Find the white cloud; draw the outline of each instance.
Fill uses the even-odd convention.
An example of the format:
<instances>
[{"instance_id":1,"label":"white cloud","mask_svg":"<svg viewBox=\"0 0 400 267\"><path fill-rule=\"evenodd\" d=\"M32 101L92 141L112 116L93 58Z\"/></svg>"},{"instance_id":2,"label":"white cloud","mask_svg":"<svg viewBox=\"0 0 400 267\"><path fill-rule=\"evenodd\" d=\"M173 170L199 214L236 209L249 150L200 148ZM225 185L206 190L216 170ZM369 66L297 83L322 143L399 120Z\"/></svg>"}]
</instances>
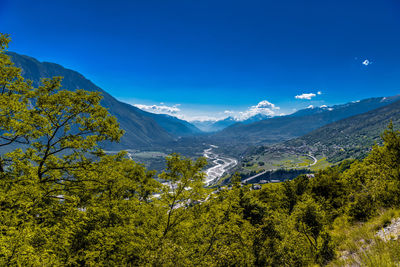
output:
<instances>
[{"instance_id":1,"label":"white cloud","mask_svg":"<svg viewBox=\"0 0 400 267\"><path fill-rule=\"evenodd\" d=\"M176 114L181 110L177 107L181 104L177 104L172 106L162 105L164 104L158 105L148 105L138 104L134 104L136 107L145 111L158 114L165 114L174 115Z\"/></svg>"},{"instance_id":2,"label":"white cloud","mask_svg":"<svg viewBox=\"0 0 400 267\"><path fill-rule=\"evenodd\" d=\"M322 93L323 92L319 91L318 90L317 95L321 95Z\"/></svg>"},{"instance_id":3,"label":"white cloud","mask_svg":"<svg viewBox=\"0 0 400 267\"><path fill-rule=\"evenodd\" d=\"M310 105L306 108L309 109L313 109L315 107L312 105Z\"/></svg>"},{"instance_id":4,"label":"white cloud","mask_svg":"<svg viewBox=\"0 0 400 267\"><path fill-rule=\"evenodd\" d=\"M138 108L151 113L160 114L165 114L176 117L183 120L190 121L188 122L195 121L217 121L226 118L227 113L236 113L233 111L227 110L224 112L204 112L204 110L199 110L187 109L187 107L181 108L181 104L168 105L163 102L159 104L148 105L142 104L136 104L132 103L132 105Z\"/></svg>"},{"instance_id":5,"label":"white cloud","mask_svg":"<svg viewBox=\"0 0 400 267\"><path fill-rule=\"evenodd\" d=\"M316 96L316 94L312 93L304 93L300 95L296 95L295 98L298 99L304 99L311 100L311 98Z\"/></svg>"},{"instance_id":6,"label":"white cloud","mask_svg":"<svg viewBox=\"0 0 400 267\"><path fill-rule=\"evenodd\" d=\"M361 63L366 66L367 66L373 63L367 59L366 59Z\"/></svg>"},{"instance_id":7,"label":"white cloud","mask_svg":"<svg viewBox=\"0 0 400 267\"><path fill-rule=\"evenodd\" d=\"M247 119L258 114L261 114L272 117L285 115L284 113L278 112L281 108L266 100L264 100L254 105L249 107L243 111L227 110L216 112L206 112L198 110L182 109L180 108L180 104L170 105L165 104L162 102L159 104L150 105L140 104L132 104L136 107L148 112L159 114L166 114L174 116L178 118L183 119L189 121L216 121L224 119L229 116L233 118L238 121L242 121Z\"/></svg>"},{"instance_id":8,"label":"white cloud","mask_svg":"<svg viewBox=\"0 0 400 267\"><path fill-rule=\"evenodd\" d=\"M327 108L327 105L321 105L320 108Z\"/></svg>"},{"instance_id":9,"label":"white cloud","mask_svg":"<svg viewBox=\"0 0 400 267\"><path fill-rule=\"evenodd\" d=\"M249 118L258 114L264 114L262 115L272 116L270 117L277 115L275 111L280 109L280 108L266 100L260 101L257 105L249 107L248 110L241 112L237 112L239 113L235 116L235 119L240 121L245 120Z\"/></svg>"},{"instance_id":10,"label":"white cloud","mask_svg":"<svg viewBox=\"0 0 400 267\"><path fill-rule=\"evenodd\" d=\"M255 107L259 109L264 108L276 109L280 109L281 108L277 107L273 104L266 100L262 100L264 101L259 102ZM253 105L252 107L254 107Z\"/></svg>"}]
</instances>

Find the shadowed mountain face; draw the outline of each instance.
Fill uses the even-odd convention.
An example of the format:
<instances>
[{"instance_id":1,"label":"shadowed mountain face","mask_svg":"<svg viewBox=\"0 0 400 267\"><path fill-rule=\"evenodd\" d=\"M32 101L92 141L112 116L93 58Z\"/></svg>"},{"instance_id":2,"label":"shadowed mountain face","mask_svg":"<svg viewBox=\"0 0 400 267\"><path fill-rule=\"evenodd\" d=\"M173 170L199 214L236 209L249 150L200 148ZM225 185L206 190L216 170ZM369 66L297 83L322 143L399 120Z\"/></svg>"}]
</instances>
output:
<instances>
[{"instance_id":1,"label":"shadowed mountain face","mask_svg":"<svg viewBox=\"0 0 400 267\"><path fill-rule=\"evenodd\" d=\"M128 104L119 101L84 77L84 76L75 71L67 69L57 64L45 62L40 62L33 58L8 51L8 54L16 66L22 69L22 74L24 78L32 80L35 86L39 84L41 78L50 78L54 76L60 76L64 77L62 83L63 89L71 90L82 89L90 91L97 91L101 93L103 97L101 104L108 109L110 113L117 118L121 128L125 130L125 134L122 138L120 144L105 144L107 149L121 149L150 148L154 146L162 146L181 136L186 136L202 132L190 123L170 116L149 113Z\"/></svg>"},{"instance_id":2,"label":"shadowed mountain face","mask_svg":"<svg viewBox=\"0 0 400 267\"><path fill-rule=\"evenodd\" d=\"M400 96L388 97L372 98L333 107L306 109L287 116L277 117L266 119L246 125L244 124L235 124L215 134L211 137L214 141L220 144L229 144L234 140L237 145L245 143L249 145L269 144L276 143L304 135L318 128L333 122L369 111L392 103L400 98Z\"/></svg>"},{"instance_id":3,"label":"shadowed mountain face","mask_svg":"<svg viewBox=\"0 0 400 267\"><path fill-rule=\"evenodd\" d=\"M154 119L159 125L165 129L171 134L178 137L183 136L190 136L199 134L204 133L194 125L188 122L166 114L158 114L150 113L140 110L141 112L145 112L146 116L148 116Z\"/></svg>"}]
</instances>

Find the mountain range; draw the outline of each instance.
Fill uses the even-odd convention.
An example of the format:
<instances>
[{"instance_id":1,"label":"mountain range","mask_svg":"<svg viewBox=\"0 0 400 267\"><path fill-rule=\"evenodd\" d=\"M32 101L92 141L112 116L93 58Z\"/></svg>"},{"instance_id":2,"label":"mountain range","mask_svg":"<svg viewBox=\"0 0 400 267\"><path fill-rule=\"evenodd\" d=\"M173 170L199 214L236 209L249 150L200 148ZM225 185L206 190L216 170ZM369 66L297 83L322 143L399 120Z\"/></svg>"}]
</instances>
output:
<instances>
[{"instance_id":1,"label":"mountain range","mask_svg":"<svg viewBox=\"0 0 400 267\"><path fill-rule=\"evenodd\" d=\"M316 164L313 168L318 169L326 167L340 162L346 159L363 159L371 149L375 143L381 145L383 141L381 137L383 132L388 126L391 121L395 130L400 130L400 99L389 104L367 112L336 121L316 129L305 135L281 143L251 147L241 156L241 164L236 170L245 175L250 175L254 172L271 169L277 166L281 168L293 169L293 162L302 162L305 154L317 160L313 165ZM260 175L259 179L266 178ZM252 168L245 168L250 165Z\"/></svg>"},{"instance_id":2,"label":"mountain range","mask_svg":"<svg viewBox=\"0 0 400 267\"><path fill-rule=\"evenodd\" d=\"M296 112L290 115L270 118L248 124L239 123L234 124L211 136L209 139L221 145L225 144L230 145L258 145L278 143L283 141L302 136L318 128L333 122L356 115L364 113L390 104L400 99L400 95L395 96L371 98L340 105L336 105L331 107L321 107L304 109Z\"/></svg>"},{"instance_id":3,"label":"mountain range","mask_svg":"<svg viewBox=\"0 0 400 267\"><path fill-rule=\"evenodd\" d=\"M329 142L333 142L342 147L346 146L345 140L353 139L359 141L365 139L368 145L379 136L378 132L387 124L388 118L393 118L399 107L396 101L400 100L400 96L370 98L345 104L328 107L318 107L304 109L289 115L272 118L262 114L258 114L241 122L232 117L217 121L195 122L191 123L169 115L149 113L131 105L119 101L79 73L73 70L67 69L55 63L41 62L31 57L8 52L8 54L17 67L22 68L22 75L27 79L32 80L35 86L39 84L41 79L56 76L63 76L62 87L71 90L82 89L99 92L103 95L102 105L106 107L112 115L116 117L125 133L119 144L105 144L105 148L110 150L129 149L163 149L168 148L168 153L173 148L182 151L209 143L227 147L226 150L235 153L243 150L250 146L255 146L278 143L294 139L285 145L296 147L306 145L316 147L321 144L318 149L326 150L326 147L330 147ZM371 133L371 139L359 138L356 136L364 136ZM349 137L344 138L342 133L347 133ZM212 132L205 135L204 132Z\"/></svg>"},{"instance_id":4,"label":"mountain range","mask_svg":"<svg viewBox=\"0 0 400 267\"><path fill-rule=\"evenodd\" d=\"M217 132L222 130L232 125L237 124L248 124L266 119L271 118L270 116L259 113L251 117L244 120L239 120L231 116L228 117L220 120L214 121L215 120L197 121L192 121L191 123L204 132Z\"/></svg>"},{"instance_id":5,"label":"mountain range","mask_svg":"<svg viewBox=\"0 0 400 267\"><path fill-rule=\"evenodd\" d=\"M101 93L103 97L101 104L107 108L112 115L116 117L121 127L125 132L119 144L106 144L106 149L127 149L148 148L156 146L162 146L175 140L180 137L195 134L202 133L195 126L187 122L171 116L160 114L155 114L147 112L128 104L119 101L79 73L73 70L67 69L60 65L53 63L45 62L41 62L31 57L11 52L7 52L14 64L18 67L22 69L22 76L26 79L32 80L35 86L39 85L41 78L50 78L54 76L63 76L62 87L69 90L84 89L90 91L96 91Z\"/></svg>"},{"instance_id":6,"label":"mountain range","mask_svg":"<svg viewBox=\"0 0 400 267\"><path fill-rule=\"evenodd\" d=\"M309 151L315 154L323 155L327 157L330 162L337 162L347 158L361 158L366 155L370 148L376 143L378 144L382 142L381 135L391 121L395 129L399 129L400 123L400 100L385 106L357 115L334 122L317 129L301 137L287 141L281 145L294 150L303 151L303 153Z\"/></svg>"}]
</instances>

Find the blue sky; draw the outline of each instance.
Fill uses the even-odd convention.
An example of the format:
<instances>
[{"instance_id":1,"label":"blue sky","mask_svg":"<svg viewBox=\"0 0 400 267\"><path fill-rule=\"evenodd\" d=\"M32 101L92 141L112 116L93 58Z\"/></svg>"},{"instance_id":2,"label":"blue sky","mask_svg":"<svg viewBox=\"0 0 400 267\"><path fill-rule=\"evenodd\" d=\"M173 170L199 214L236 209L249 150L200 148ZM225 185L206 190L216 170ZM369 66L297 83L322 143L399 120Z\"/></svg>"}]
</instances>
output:
<instances>
[{"instance_id":1,"label":"blue sky","mask_svg":"<svg viewBox=\"0 0 400 267\"><path fill-rule=\"evenodd\" d=\"M148 105L150 110L166 110L186 119L203 118L220 118L230 114L243 117L258 111L273 115L286 114L311 105L317 106L337 104L375 96L386 96L398 94L400 87L400 2L396 0L324 1L251 1L210 1L166 0L126 1L92 1L72 0L44 1L0 0L0 31L11 34L13 40L9 50L32 56L42 61L54 62L78 71L120 100L133 104Z\"/></svg>"}]
</instances>

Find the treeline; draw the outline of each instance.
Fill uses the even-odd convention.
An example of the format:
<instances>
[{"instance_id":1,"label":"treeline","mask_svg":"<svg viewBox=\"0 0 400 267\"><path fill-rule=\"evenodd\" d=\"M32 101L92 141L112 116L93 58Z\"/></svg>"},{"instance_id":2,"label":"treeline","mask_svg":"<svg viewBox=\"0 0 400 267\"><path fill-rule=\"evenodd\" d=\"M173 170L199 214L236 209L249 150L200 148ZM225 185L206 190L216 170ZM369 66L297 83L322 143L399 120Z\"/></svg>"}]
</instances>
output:
<instances>
[{"instance_id":1,"label":"treeline","mask_svg":"<svg viewBox=\"0 0 400 267\"><path fill-rule=\"evenodd\" d=\"M101 98L97 93L80 90L72 91L60 90L60 78L46 79L36 88L22 78L19 69L14 67L6 55L0 53L0 146L9 151L0 156L0 265L43 266L71 266L94 265L119 266L123 265L184 266L299 266L327 263L335 257L336 242L330 234L332 225L339 219L353 222L367 220L380 208L400 205L400 133L390 126L383 135L384 146L375 146L365 160L352 163L346 162L318 173L310 180L304 174L291 181L265 185L262 190L252 191L247 186L241 187L239 175L232 179L232 189L213 192L203 186L205 159L195 161L173 154L167 157L167 169L158 176L161 180L169 182L172 186L164 185L155 180L155 173L128 159L123 152L116 155L106 155L97 144L103 141L118 141L122 134L115 119L99 104ZM0 35L0 48L3 53L9 41L8 35Z\"/></svg>"}]
</instances>

